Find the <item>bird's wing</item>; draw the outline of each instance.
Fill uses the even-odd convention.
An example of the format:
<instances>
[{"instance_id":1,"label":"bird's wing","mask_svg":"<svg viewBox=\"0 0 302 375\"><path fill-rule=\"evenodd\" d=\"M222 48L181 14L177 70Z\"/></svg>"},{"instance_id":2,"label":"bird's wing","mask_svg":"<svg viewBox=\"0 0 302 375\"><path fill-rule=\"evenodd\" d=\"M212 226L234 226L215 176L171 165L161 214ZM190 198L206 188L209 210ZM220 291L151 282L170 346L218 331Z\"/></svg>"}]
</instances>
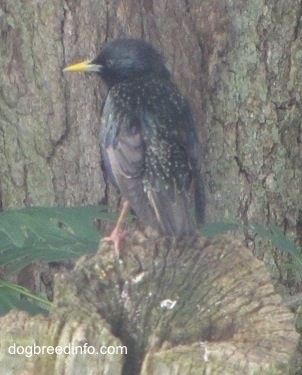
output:
<instances>
[{"instance_id":1,"label":"bird's wing","mask_svg":"<svg viewBox=\"0 0 302 375\"><path fill-rule=\"evenodd\" d=\"M134 117L128 116L119 110L111 99L109 95L104 106L102 114L101 139L102 153L106 171L111 180L119 189L124 198L128 200L131 206L142 223L151 223L152 219L152 213L148 199L143 186L142 178L144 170L145 152L145 146L142 137L139 120Z\"/></svg>"},{"instance_id":2,"label":"bird's wing","mask_svg":"<svg viewBox=\"0 0 302 375\"><path fill-rule=\"evenodd\" d=\"M193 228L188 208L188 191L193 177L195 183L195 192L196 218L203 218L204 206L199 196L203 191L203 183L200 171L200 160L199 143L189 107L186 114L186 107L174 118L162 116L163 109L149 111L145 110L140 113L131 113L118 109L109 94L103 110L101 140L104 160L107 173L112 176L121 193L129 202L141 222L150 224L152 220L151 204L161 229L164 234L178 237L192 232Z\"/></svg>"},{"instance_id":3,"label":"bird's wing","mask_svg":"<svg viewBox=\"0 0 302 375\"><path fill-rule=\"evenodd\" d=\"M187 138L183 139L186 133L181 131L186 123L181 123L183 119L177 115L171 127L167 121L152 110L152 113L144 112L142 118L143 133L146 140L146 147L144 181L147 193L163 233L174 236L181 236L184 234L192 233L193 229L188 207L188 192L192 178L192 170L190 164L190 158L187 146Z\"/></svg>"},{"instance_id":4,"label":"bird's wing","mask_svg":"<svg viewBox=\"0 0 302 375\"><path fill-rule=\"evenodd\" d=\"M148 194L164 233L180 235L191 231L191 222L188 212L188 191L193 179L194 187L195 217L198 224L202 224L205 219L205 195L203 178L201 170L202 150L191 109L188 103L173 86L168 86L164 101L157 102L158 110L143 114L144 117L142 121L145 137L150 144L146 149L146 162L145 183L148 187ZM163 102L168 110L161 108Z\"/></svg>"}]
</instances>

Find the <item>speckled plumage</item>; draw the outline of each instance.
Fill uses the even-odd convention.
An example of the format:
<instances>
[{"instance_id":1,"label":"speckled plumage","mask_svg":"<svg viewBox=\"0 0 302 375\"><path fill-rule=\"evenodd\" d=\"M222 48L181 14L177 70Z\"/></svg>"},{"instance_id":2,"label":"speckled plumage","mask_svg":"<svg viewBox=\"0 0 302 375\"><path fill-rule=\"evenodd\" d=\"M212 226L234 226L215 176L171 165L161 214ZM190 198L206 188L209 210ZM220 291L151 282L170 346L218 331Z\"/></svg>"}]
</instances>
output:
<instances>
[{"instance_id":1,"label":"speckled plumage","mask_svg":"<svg viewBox=\"0 0 302 375\"><path fill-rule=\"evenodd\" d=\"M160 54L147 43L140 40L130 39L118 39L106 45L95 59L90 62L106 83L109 89L102 113L101 140L102 152L106 170L112 183L118 187L125 199L129 201L139 220L144 224L151 224L155 216L162 232L166 235L177 236L192 233L193 227L188 210L188 191L193 179L195 184L195 211L197 222L204 222L204 187L200 169L201 149L190 107L173 82Z\"/></svg>"}]
</instances>

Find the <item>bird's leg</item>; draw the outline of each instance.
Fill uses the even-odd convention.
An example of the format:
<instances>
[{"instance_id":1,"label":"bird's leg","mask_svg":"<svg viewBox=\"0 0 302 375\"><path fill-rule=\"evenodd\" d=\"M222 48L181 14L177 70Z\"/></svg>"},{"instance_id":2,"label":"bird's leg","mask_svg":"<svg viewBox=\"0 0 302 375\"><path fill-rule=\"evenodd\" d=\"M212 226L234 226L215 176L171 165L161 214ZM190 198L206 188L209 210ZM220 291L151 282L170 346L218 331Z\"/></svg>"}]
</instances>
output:
<instances>
[{"instance_id":1,"label":"bird's leg","mask_svg":"<svg viewBox=\"0 0 302 375\"><path fill-rule=\"evenodd\" d=\"M114 244L114 248L117 255L119 255L120 251L120 247L121 241L125 238L126 234L126 231L121 231L120 227L127 213L130 208L130 204L128 201L124 201L122 209L115 226L113 230L110 235L111 236L105 237L101 240L105 242L110 242Z\"/></svg>"}]
</instances>

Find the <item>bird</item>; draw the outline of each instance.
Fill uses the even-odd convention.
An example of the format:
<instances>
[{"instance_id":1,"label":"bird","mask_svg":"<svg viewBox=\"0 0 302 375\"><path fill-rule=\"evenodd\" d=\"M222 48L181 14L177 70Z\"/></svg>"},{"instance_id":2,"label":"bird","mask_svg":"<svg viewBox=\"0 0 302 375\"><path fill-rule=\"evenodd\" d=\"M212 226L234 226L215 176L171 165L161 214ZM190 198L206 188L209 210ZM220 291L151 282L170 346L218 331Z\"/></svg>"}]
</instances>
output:
<instances>
[{"instance_id":1,"label":"bird","mask_svg":"<svg viewBox=\"0 0 302 375\"><path fill-rule=\"evenodd\" d=\"M100 129L100 141L102 158L109 181L118 188L124 200L122 210L116 225L110 236L104 239L114 243L115 251L119 252L124 233L121 229L122 222L130 207L142 225L156 224L160 232L165 236L181 238L185 235L190 235L196 231L196 226L205 223L205 191L202 170L202 149L190 104L174 82L162 56L150 43L141 39L129 38L120 38L106 43L95 58L67 66L63 72L90 72L99 75L107 87L107 94L102 111ZM189 189L194 183L195 219L194 225L189 212Z\"/></svg>"}]
</instances>

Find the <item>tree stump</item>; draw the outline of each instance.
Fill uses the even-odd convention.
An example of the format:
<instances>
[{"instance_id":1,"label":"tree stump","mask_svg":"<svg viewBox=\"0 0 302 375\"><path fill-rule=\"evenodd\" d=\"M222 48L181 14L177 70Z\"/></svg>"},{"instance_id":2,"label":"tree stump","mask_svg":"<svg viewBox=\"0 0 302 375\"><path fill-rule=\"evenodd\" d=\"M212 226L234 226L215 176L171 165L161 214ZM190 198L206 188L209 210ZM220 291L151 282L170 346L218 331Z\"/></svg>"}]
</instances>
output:
<instances>
[{"instance_id":1,"label":"tree stump","mask_svg":"<svg viewBox=\"0 0 302 375\"><path fill-rule=\"evenodd\" d=\"M97 374L136 375L251 374L288 374L294 371L294 357L299 337L294 326L294 316L282 303L281 297L276 293L263 263L255 258L240 242L230 236L224 236L211 239L201 238L185 238L181 241L160 237L149 230L143 234L138 231L128 236L120 260L115 257L113 249L107 244L101 244L95 256L81 258L71 272L56 277L54 306L48 317L37 316L32 317L20 312L13 312L0 319L1 343L1 365L5 374ZM93 348L97 351L102 347L126 348L127 352L102 355L76 354L39 354L31 356L8 354L8 347L14 344L18 346L65 346L70 345Z\"/></svg>"}]
</instances>

